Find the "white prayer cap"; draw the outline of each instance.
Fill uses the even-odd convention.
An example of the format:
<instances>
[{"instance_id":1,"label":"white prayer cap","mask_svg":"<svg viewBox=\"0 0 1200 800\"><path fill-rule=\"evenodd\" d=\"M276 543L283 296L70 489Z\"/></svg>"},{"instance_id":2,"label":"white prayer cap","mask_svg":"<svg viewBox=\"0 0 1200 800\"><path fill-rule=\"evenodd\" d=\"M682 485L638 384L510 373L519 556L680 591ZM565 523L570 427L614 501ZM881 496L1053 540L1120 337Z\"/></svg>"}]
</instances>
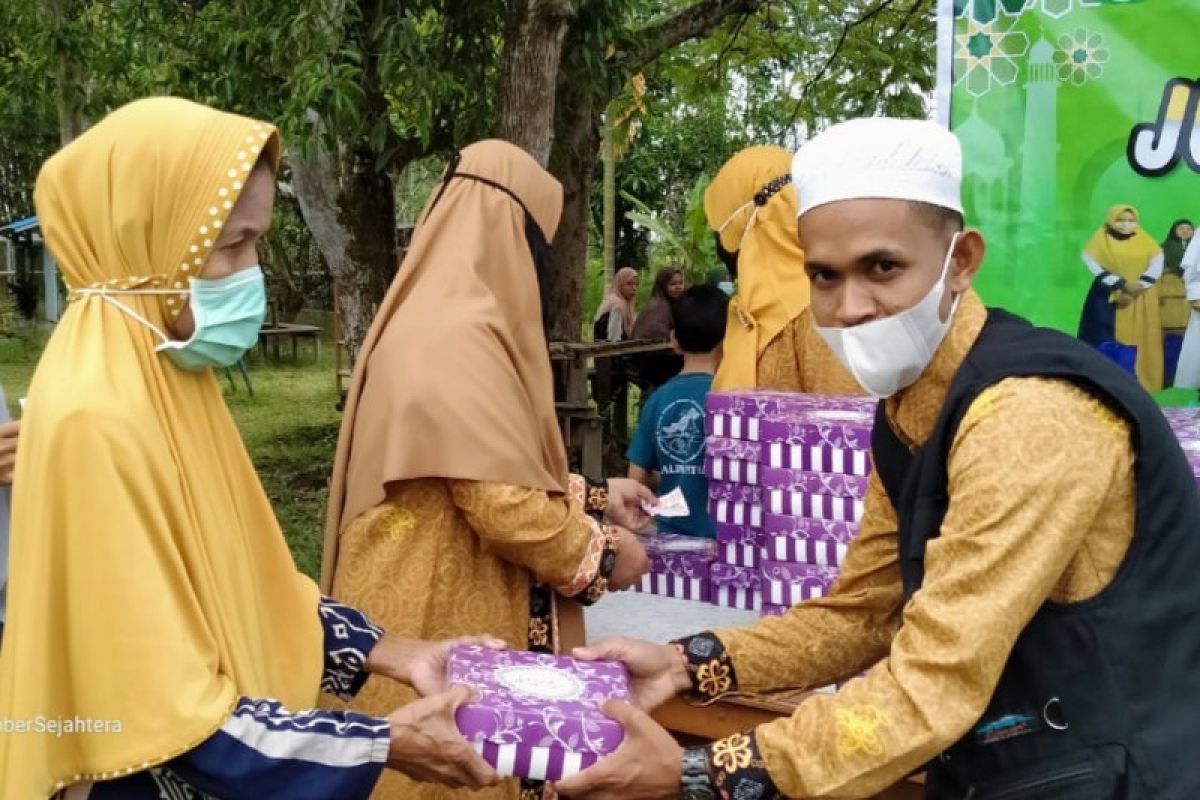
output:
<instances>
[{"instance_id":1,"label":"white prayer cap","mask_svg":"<svg viewBox=\"0 0 1200 800\"><path fill-rule=\"evenodd\" d=\"M850 199L895 199L924 202L962 213L961 191L962 157L960 142L953 134L936 123L920 120L875 117L850 120L830 127L802 146L793 159L793 182L798 201L797 217L818 206Z\"/></svg>"}]
</instances>

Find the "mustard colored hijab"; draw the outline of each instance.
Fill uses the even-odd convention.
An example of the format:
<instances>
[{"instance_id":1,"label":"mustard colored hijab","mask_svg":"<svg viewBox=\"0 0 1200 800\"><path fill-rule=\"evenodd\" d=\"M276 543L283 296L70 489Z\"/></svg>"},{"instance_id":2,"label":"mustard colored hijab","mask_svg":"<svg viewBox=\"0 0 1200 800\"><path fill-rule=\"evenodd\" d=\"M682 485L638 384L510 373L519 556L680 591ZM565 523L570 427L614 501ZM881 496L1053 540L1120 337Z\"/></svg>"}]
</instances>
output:
<instances>
[{"instance_id":1,"label":"mustard colored hijab","mask_svg":"<svg viewBox=\"0 0 1200 800\"><path fill-rule=\"evenodd\" d=\"M1122 214L1127 212L1132 214L1135 220L1140 220L1139 214L1133 206L1119 205L1109 209L1104 225L1093 234L1084 249L1105 269L1131 283L1136 282L1146 270L1151 259L1161 251L1161 247L1140 225L1131 237L1122 240L1109 235L1108 231L1115 225Z\"/></svg>"},{"instance_id":2,"label":"mustard colored hijab","mask_svg":"<svg viewBox=\"0 0 1200 800\"><path fill-rule=\"evenodd\" d=\"M797 203L794 189L790 184L792 153L774 146L754 146L737 153L720 169L705 193L705 213L710 228L719 232L722 248L738 255L737 292L731 301L722 361L714 379L713 390L757 387L757 361L764 349L809 305L810 287L804 268L804 254L797 237L796 215Z\"/></svg>"},{"instance_id":3,"label":"mustard colored hijab","mask_svg":"<svg viewBox=\"0 0 1200 800\"><path fill-rule=\"evenodd\" d=\"M149 329L98 296L75 296L48 343L30 387L14 486L9 610L0 665L0 719L29 721L39 717L106 721L107 731L0 736L0 795L7 800L43 799L65 785L143 770L192 749L222 726L239 695L276 698L295 710L316 705L323 661L316 585L299 574L211 371L187 372L153 349L159 341ZM268 125L177 99L154 98L118 109L46 162L36 184L35 201L47 244L60 266L69 289L104 287L117 291L115 298L162 329L187 299L185 295L121 295L127 287L185 288L188 277L202 273L209 251L261 152L277 153L276 131Z\"/></svg>"}]
</instances>

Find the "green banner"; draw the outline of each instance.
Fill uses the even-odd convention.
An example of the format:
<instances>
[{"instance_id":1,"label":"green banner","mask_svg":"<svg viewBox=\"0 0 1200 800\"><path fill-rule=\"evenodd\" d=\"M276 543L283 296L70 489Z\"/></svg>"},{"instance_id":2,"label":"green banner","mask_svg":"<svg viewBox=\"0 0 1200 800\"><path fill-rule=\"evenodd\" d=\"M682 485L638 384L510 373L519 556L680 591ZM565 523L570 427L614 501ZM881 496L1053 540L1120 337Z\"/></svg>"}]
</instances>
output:
<instances>
[{"instance_id":1,"label":"green banner","mask_svg":"<svg viewBox=\"0 0 1200 800\"><path fill-rule=\"evenodd\" d=\"M1126 203L1137 209L1143 229L1158 242L1165 241L1175 219L1200 220L1200 0L941 0L939 8L939 112L964 144L965 198L968 224L981 228L990 248L976 285L987 303L1006 307L1040 324L1076 333L1085 298L1094 278L1080 257L1088 240L1104 223L1108 208Z\"/></svg>"}]
</instances>

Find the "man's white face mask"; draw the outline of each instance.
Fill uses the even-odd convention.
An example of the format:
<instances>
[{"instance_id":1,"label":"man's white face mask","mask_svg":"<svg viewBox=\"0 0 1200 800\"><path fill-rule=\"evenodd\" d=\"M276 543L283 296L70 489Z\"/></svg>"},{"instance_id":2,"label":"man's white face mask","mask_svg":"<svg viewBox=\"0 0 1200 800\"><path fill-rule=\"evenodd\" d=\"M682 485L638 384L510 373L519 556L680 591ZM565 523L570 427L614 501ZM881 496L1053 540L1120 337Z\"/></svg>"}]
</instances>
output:
<instances>
[{"instance_id":1,"label":"man's white face mask","mask_svg":"<svg viewBox=\"0 0 1200 800\"><path fill-rule=\"evenodd\" d=\"M846 368L866 391L877 398L886 398L913 384L925 370L949 329L958 304L956 298L945 321L940 318L940 309L945 292L950 263L960 234L956 232L946 253L940 277L926 295L914 306L897 314L851 327L816 327L817 331Z\"/></svg>"}]
</instances>

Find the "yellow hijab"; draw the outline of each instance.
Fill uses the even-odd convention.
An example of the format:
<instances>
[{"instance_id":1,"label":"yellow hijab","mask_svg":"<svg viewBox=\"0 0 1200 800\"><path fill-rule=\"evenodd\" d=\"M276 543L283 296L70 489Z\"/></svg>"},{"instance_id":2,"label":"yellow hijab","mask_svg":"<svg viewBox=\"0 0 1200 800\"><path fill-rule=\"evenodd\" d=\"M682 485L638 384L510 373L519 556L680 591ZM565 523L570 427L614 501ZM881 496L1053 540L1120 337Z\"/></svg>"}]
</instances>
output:
<instances>
[{"instance_id":1,"label":"yellow hijab","mask_svg":"<svg viewBox=\"0 0 1200 800\"><path fill-rule=\"evenodd\" d=\"M104 731L0 736L0 797L15 800L46 797L65 784L111 778L155 765L194 747L221 727L238 695L273 697L296 709L316 705L322 664L317 587L298 572L211 371L185 372L153 349L159 340L149 329L97 295L73 299L51 338L30 387L14 486L8 624L0 660L0 719L104 720ZM121 294L129 287L184 288L188 276L201 273L209 251L261 151L278 152L273 127L178 99L158 98L133 103L116 111L47 161L37 181L35 198L43 232L70 289L105 287L115 291L114 298L162 329L185 301L185 295Z\"/></svg>"},{"instance_id":2,"label":"yellow hijab","mask_svg":"<svg viewBox=\"0 0 1200 800\"><path fill-rule=\"evenodd\" d=\"M1115 225L1120 215L1129 211L1137 221L1140 217L1134 207L1127 205L1117 205L1109 210L1105 223L1093 235L1084 249L1090 255L1105 269L1129 282L1136 282L1146 270L1151 259L1161 250L1160 246L1140 225L1132 236L1122 241L1108 234L1109 229Z\"/></svg>"},{"instance_id":3,"label":"yellow hijab","mask_svg":"<svg viewBox=\"0 0 1200 800\"><path fill-rule=\"evenodd\" d=\"M754 146L735 154L719 171L705 193L705 212L709 227L718 232L723 249L738 253L737 292L730 304L723 359L714 379L714 390L755 387L757 383L757 361L771 341L808 307L811 287L804 271L804 255L796 234L796 194L789 182L758 205L770 183L790 177L792 154L775 146Z\"/></svg>"}]
</instances>

